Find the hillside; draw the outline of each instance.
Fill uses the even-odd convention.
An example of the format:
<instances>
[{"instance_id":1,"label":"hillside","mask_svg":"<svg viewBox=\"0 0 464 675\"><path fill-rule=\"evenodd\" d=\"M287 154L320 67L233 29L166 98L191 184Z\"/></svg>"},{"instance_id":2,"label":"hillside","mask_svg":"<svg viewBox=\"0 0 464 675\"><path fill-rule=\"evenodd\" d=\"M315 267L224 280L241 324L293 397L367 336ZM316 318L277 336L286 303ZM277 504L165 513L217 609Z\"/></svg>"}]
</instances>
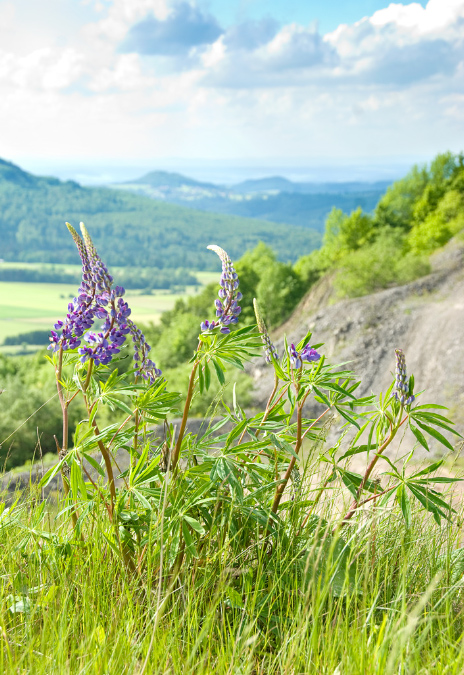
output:
<instances>
[{"instance_id":1,"label":"hillside","mask_svg":"<svg viewBox=\"0 0 464 675\"><path fill-rule=\"evenodd\" d=\"M281 225L226 215L214 214L157 201L144 196L107 188L85 188L72 181L62 182L55 178L37 177L4 160L0 160L0 238L2 242L1 258L8 261L65 263L77 262L75 246L64 225L65 221L76 224L81 220L85 221L106 261L111 265L168 268L217 269L217 260L205 248L211 242L218 242L235 258L262 241L276 248L282 260L294 260L304 251L308 252L319 246L321 239L318 232L289 225Z\"/></svg>"},{"instance_id":2,"label":"hillside","mask_svg":"<svg viewBox=\"0 0 464 675\"><path fill-rule=\"evenodd\" d=\"M244 181L233 186L223 186L200 182L176 173L154 171L136 180L111 186L174 204L193 206L199 210L259 219L277 223L287 223L313 229L323 232L326 217L333 207L349 212L359 207L368 212L372 211L389 184L386 180L374 183L360 182L336 183L311 183L295 182L279 176Z\"/></svg>"},{"instance_id":3,"label":"hillside","mask_svg":"<svg viewBox=\"0 0 464 675\"><path fill-rule=\"evenodd\" d=\"M362 383L359 395L386 390L391 383L395 365L394 348L402 348L406 355L408 372L414 373L417 391L426 390L422 401L439 403L450 408L450 416L457 424L458 431L464 436L464 237L462 234L449 242L446 247L432 256L432 273L411 283L381 291L364 297L335 302L331 275L322 278L302 300L288 320L275 333L276 345L281 355L283 350L283 335L287 334L289 342L296 342L302 339L308 330L313 330L312 343L324 343L323 351L333 363L349 363ZM273 379L272 371L261 360L254 363L251 370L255 381L254 403L262 406Z\"/></svg>"}]
</instances>

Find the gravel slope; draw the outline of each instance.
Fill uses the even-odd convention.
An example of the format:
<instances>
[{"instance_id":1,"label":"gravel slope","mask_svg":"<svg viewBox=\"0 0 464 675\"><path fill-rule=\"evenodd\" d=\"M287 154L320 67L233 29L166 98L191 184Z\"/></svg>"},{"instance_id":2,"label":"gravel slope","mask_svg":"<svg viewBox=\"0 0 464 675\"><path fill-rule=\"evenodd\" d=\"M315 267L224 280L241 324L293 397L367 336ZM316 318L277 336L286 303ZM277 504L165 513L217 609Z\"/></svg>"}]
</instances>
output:
<instances>
[{"instance_id":1,"label":"gravel slope","mask_svg":"<svg viewBox=\"0 0 464 675\"><path fill-rule=\"evenodd\" d=\"M333 363L348 362L362 382L358 395L386 390L391 382L395 364L394 348L402 348L406 355L408 372L415 375L416 391L426 390L421 401L441 404L450 408L450 416L456 423L458 431L464 434L464 240L454 240L432 260L433 272L428 276L404 286L388 289L366 297L334 302L330 279L323 279L302 301L290 318L274 336L279 353L283 352L283 335L287 334L289 342L298 342L310 328L313 332L312 343L324 343L322 350ZM272 370L261 360L253 362L250 369L255 381L255 404L263 405L272 387L273 377Z\"/></svg>"}]
</instances>

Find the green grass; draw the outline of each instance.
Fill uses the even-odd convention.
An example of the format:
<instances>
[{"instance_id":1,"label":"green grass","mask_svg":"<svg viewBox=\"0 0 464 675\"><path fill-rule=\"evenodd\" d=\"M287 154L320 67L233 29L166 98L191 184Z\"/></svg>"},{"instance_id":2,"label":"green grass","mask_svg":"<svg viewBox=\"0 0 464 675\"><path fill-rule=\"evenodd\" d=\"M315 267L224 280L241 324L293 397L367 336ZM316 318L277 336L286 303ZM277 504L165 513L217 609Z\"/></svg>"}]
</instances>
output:
<instances>
[{"instance_id":1,"label":"green grass","mask_svg":"<svg viewBox=\"0 0 464 675\"><path fill-rule=\"evenodd\" d=\"M225 525L223 549L206 551L186 568L170 591L167 573L160 578L155 540L150 542L140 560L140 575L131 576L110 549L104 535L104 518L94 517L92 525L84 531L86 542L70 541L57 507L49 506L44 512L32 501L2 519L0 617L0 671L6 675L19 673L80 675L89 673L118 675L171 674L267 675L319 673L351 675L412 673L457 675L464 670L463 570L451 564L451 553L461 544L460 511L455 524L438 527L430 517L416 512L411 530L406 529L398 513L372 509L345 532L351 546L355 575L336 592L330 565L314 574L311 570L320 553L308 529L301 535L307 542L308 562L303 568L295 566L294 549L277 540L268 552L250 551L246 561ZM305 508L298 506L289 517L301 521ZM332 514L334 501L323 506L322 516Z\"/></svg>"},{"instance_id":2,"label":"green grass","mask_svg":"<svg viewBox=\"0 0 464 675\"><path fill-rule=\"evenodd\" d=\"M69 299L73 298L76 292L76 286L65 284L33 284L22 282L0 282L0 346L6 337L41 329L47 330L51 328L54 322L66 314ZM152 322L157 323L162 312L171 309L178 298L198 292L198 287L187 287L184 293L173 293L169 291L154 291L149 295L133 290L126 291L126 297L132 310L132 317L136 322L145 323ZM202 272L197 275L201 284L219 279L219 274L212 272Z\"/></svg>"}]
</instances>

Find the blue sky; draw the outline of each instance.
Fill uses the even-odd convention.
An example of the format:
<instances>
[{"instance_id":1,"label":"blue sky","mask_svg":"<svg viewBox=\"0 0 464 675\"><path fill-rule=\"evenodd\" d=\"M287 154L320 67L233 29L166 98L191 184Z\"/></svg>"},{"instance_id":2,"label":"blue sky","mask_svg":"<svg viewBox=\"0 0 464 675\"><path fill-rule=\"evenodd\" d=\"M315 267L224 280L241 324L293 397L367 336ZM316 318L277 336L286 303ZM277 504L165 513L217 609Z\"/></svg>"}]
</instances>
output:
<instances>
[{"instance_id":1,"label":"blue sky","mask_svg":"<svg viewBox=\"0 0 464 675\"><path fill-rule=\"evenodd\" d=\"M103 163L120 162L161 165L178 159L272 164L343 165L371 162L373 167L429 158L441 150L463 150L464 90L464 0L435 0L391 3L378 0L235 0L40 0L0 0L0 156L19 162Z\"/></svg>"},{"instance_id":2,"label":"blue sky","mask_svg":"<svg viewBox=\"0 0 464 675\"><path fill-rule=\"evenodd\" d=\"M376 11L385 7L390 4L379 0L243 0L236 2L227 2L223 0L212 0L202 5L207 8L225 25L237 23L246 18L251 19L259 19L263 17L270 16L283 23L297 22L303 25L317 21L321 32L325 33L334 30L342 23L353 23L366 16L370 16ZM426 6L426 0L421 0L420 5Z\"/></svg>"}]
</instances>

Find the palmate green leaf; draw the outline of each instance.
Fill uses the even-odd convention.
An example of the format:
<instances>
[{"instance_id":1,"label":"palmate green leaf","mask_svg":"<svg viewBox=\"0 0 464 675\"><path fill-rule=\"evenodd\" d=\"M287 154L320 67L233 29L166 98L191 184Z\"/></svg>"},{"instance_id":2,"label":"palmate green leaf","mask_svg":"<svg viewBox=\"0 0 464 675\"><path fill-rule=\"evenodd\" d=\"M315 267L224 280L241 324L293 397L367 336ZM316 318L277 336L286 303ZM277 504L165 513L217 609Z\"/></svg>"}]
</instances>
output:
<instances>
[{"instance_id":1,"label":"palmate green leaf","mask_svg":"<svg viewBox=\"0 0 464 675\"><path fill-rule=\"evenodd\" d=\"M77 498L80 492L82 499L87 500L88 496L86 487L83 479L81 466L78 462L74 456L71 463L71 471L70 480L72 492L75 498Z\"/></svg>"},{"instance_id":2,"label":"palmate green leaf","mask_svg":"<svg viewBox=\"0 0 464 675\"><path fill-rule=\"evenodd\" d=\"M38 484L38 488L42 488L46 487L62 467L65 462L64 458L55 465L50 468L44 475Z\"/></svg>"},{"instance_id":3,"label":"palmate green leaf","mask_svg":"<svg viewBox=\"0 0 464 675\"><path fill-rule=\"evenodd\" d=\"M415 412L420 410L429 409L441 409L445 410L449 409L445 406L440 405L436 404L421 404L423 405L415 406L414 411Z\"/></svg>"},{"instance_id":4,"label":"palmate green leaf","mask_svg":"<svg viewBox=\"0 0 464 675\"><path fill-rule=\"evenodd\" d=\"M228 435L225 446L226 450L233 442L233 441L240 437L243 432L247 427L248 423L248 419L244 419L234 427Z\"/></svg>"},{"instance_id":5,"label":"palmate green leaf","mask_svg":"<svg viewBox=\"0 0 464 675\"><path fill-rule=\"evenodd\" d=\"M208 363L209 362L205 362L204 367L204 373L205 389L208 391L211 383L211 376L210 369Z\"/></svg>"},{"instance_id":6,"label":"palmate green leaf","mask_svg":"<svg viewBox=\"0 0 464 675\"><path fill-rule=\"evenodd\" d=\"M264 494L270 491L274 491L275 487L283 482L283 479L279 479L271 482L268 482L255 490L256 491L251 492L245 496L243 501L245 504L248 502L258 501L258 497L261 498L263 494ZM298 502L300 507L303 505L302 502ZM279 505L287 504L287 502L283 502Z\"/></svg>"},{"instance_id":7,"label":"palmate green leaf","mask_svg":"<svg viewBox=\"0 0 464 675\"><path fill-rule=\"evenodd\" d=\"M269 437L274 446L284 452L289 454L294 457L298 461L300 461L300 457L296 454L293 448L289 443L273 434L269 434Z\"/></svg>"},{"instance_id":8,"label":"palmate green leaf","mask_svg":"<svg viewBox=\"0 0 464 675\"><path fill-rule=\"evenodd\" d=\"M424 436L417 427L415 427L410 421L409 426L412 432L421 445L428 451L430 451L429 447L426 440Z\"/></svg>"},{"instance_id":9,"label":"palmate green leaf","mask_svg":"<svg viewBox=\"0 0 464 675\"><path fill-rule=\"evenodd\" d=\"M377 450L377 444L370 445L366 444L361 445L357 446L351 448L340 457L339 461L357 454L367 453L371 450Z\"/></svg>"},{"instance_id":10,"label":"palmate green leaf","mask_svg":"<svg viewBox=\"0 0 464 675\"><path fill-rule=\"evenodd\" d=\"M151 510L151 506L150 503L143 494L140 490L133 488L131 492L136 500L140 503L142 507L148 510Z\"/></svg>"},{"instance_id":11,"label":"palmate green leaf","mask_svg":"<svg viewBox=\"0 0 464 675\"><path fill-rule=\"evenodd\" d=\"M198 370L198 381L200 394L203 393L205 386L203 370L201 364Z\"/></svg>"},{"instance_id":12,"label":"palmate green leaf","mask_svg":"<svg viewBox=\"0 0 464 675\"><path fill-rule=\"evenodd\" d=\"M405 484L407 484L409 488L411 485L422 493L434 504L438 507L443 508L452 512L456 513L455 509L447 502L443 499L441 493L437 492L437 491L430 487L430 483L423 484L419 481L409 481Z\"/></svg>"},{"instance_id":13,"label":"palmate green leaf","mask_svg":"<svg viewBox=\"0 0 464 675\"><path fill-rule=\"evenodd\" d=\"M410 476L410 479L415 479L421 476L427 475L437 470L443 465L444 461L444 459L440 459L421 470L417 472Z\"/></svg>"},{"instance_id":14,"label":"palmate green leaf","mask_svg":"<svg viewBox=\"0 0 464 675\"><path fill-rule=\"evenodd\" d=\"M142 470L146 462L148 455L149 448L149 444L146 443L139 457L135 467L131 468L130 475L130 479L129 484L132 485L134 484L134 481L137 476Z\"/></svg>"},{"instance_id":15,"label":"palmate green leaf","mask_svg":"<svg viewBox=\"0 0 464 675\"><path fill-rule=\"evenodd\" d=\"M320 402L326 405L330 408L332 406L332 402L330 400L319 388L314 385L313 386L313 390L317 396L313 397Z\"/></svg>"},{"instance_id":16,"label":"palmate green leaf","mask_svg":"<svg viewBox=\"0 0 464 675\"><path fill-rule=\"evenodd\" d=\"M341 408L340 406L334 405L335 409L339 412L339 414L351 424L355 426L359 429L360 429L358 422L348 413Z\"/></svg>"},{"instance_id":17,"label":"palmate green leaf","mask_svg":"<svg viewBox=\"0 0 464 675\"><path fill-rule=\"evenodd\" d=\"M102 467L96 460L95 458L90 455L83 452L82 453L83 458L87 460L92 467L102 476L105 476L105 472Z\"/></svg>"},{"instance_id":18,"label":"palmate green leaf","mask_svg":"<svg viewBox=\"0 0 464 675\"><path fill-rule=\"evenodd\" d=\"M453 451L454 449L450 442L439 432L434 428L424 424L415 418L415 420L418 425L423 430L440 442L444 446Z\"/></svg>"},{"instance_id":19,"label":"palmate green leaf","mask_svg":"<svg viewBox=\"0 0 464 675\"><path fill-rule=\"evenodd\" d=\"M363 476L359 474L349 471L338 466L335 467L341 478L343 482L348 489L355 498L363 480ZM368 480L365 484L363 489L369 492L374 493L379 490L378 484L374 481Z\"/></svg>"},{"instance_id":20,"label":"palmate green leaf","mask_svg":"<svg viewBox=\"0 0 464 675\"><path fill-rule=\"evenodd\" d=\"M116 407L117 408L130 415L134 413L133 409L128 406L125 402L120 400L116 396L110 395L106 395L102 401L107 403L113 411Z\"/></svg>"},{"instance_id":21,"label":"palmate green leaf","mask_svg":"<svg viewBox=\"0 0 464 675\"><path fill-rule=\"evenodd\" d=\"M271 361L274 368L275 373L279 380L281 380L286 381L287 377L284 371L272 353L270 355L271 357Z\"/></svg>"},{"instance_id":22,"label":"palmate green leaf","mask_svg":"<svg viewBox=\"0 0 464 675\"><path fill-rule=\"evenodd\" d=\"M346 389L342 388L342 387L335 383L330 383L324 382L323 386L324 388L339 394L343 396L346 396L356 401L356 397Z\"/></svg>"},{"instance_id":23,"label":"palmate green leaf","mask_svg":"<svg viewBox=\"0 0 464 675\"><path fill-rule=\"evenodd\" d=\"M298 342L296 346L297 351L301 351L305 345L309 343L310 340L312 335L312 331L310 329L306 334L303 339Z\"/></svg>"},{"instance_id":24,"label":"palmate green leaf","mask_svg":"<svg viewBox=\"0 0 464 675\"><path fill-rule=\"evenodd\" d=\"M463 437L449 425L455 424L443 416L435 413L431 413L423 412L416 413L414 409L413 416L417 422L419 419L435 426L438 426L459 437Z\"/></svg>"},{"instance_id":25,"label":"palmate green leaf","mask_svg":"<svg viewBox=\"0 0 464 675\"><path fill-rule=\"evenodd\" d=\"M440 516L450 521L451 515L451 511L454 511L451 506L432 493L430 489L428 490L422 486L414 483L407 482L406 484L408 489L424 507L428 511L433 515L437 523L440 524Z\"/></svg>"},{"instance_id":26,"label":"palmate green leaf","mask_svg":"<svg viewBox=\"0 0 464 675\"><path fill-rule=\"evenodd\" d=\"M219 359L214 359L213 357L212 361L216 374L218 380L221 385L225 385L225 377L223 369L220 364L220 363Z\"/></svg>"}]
</instances>

